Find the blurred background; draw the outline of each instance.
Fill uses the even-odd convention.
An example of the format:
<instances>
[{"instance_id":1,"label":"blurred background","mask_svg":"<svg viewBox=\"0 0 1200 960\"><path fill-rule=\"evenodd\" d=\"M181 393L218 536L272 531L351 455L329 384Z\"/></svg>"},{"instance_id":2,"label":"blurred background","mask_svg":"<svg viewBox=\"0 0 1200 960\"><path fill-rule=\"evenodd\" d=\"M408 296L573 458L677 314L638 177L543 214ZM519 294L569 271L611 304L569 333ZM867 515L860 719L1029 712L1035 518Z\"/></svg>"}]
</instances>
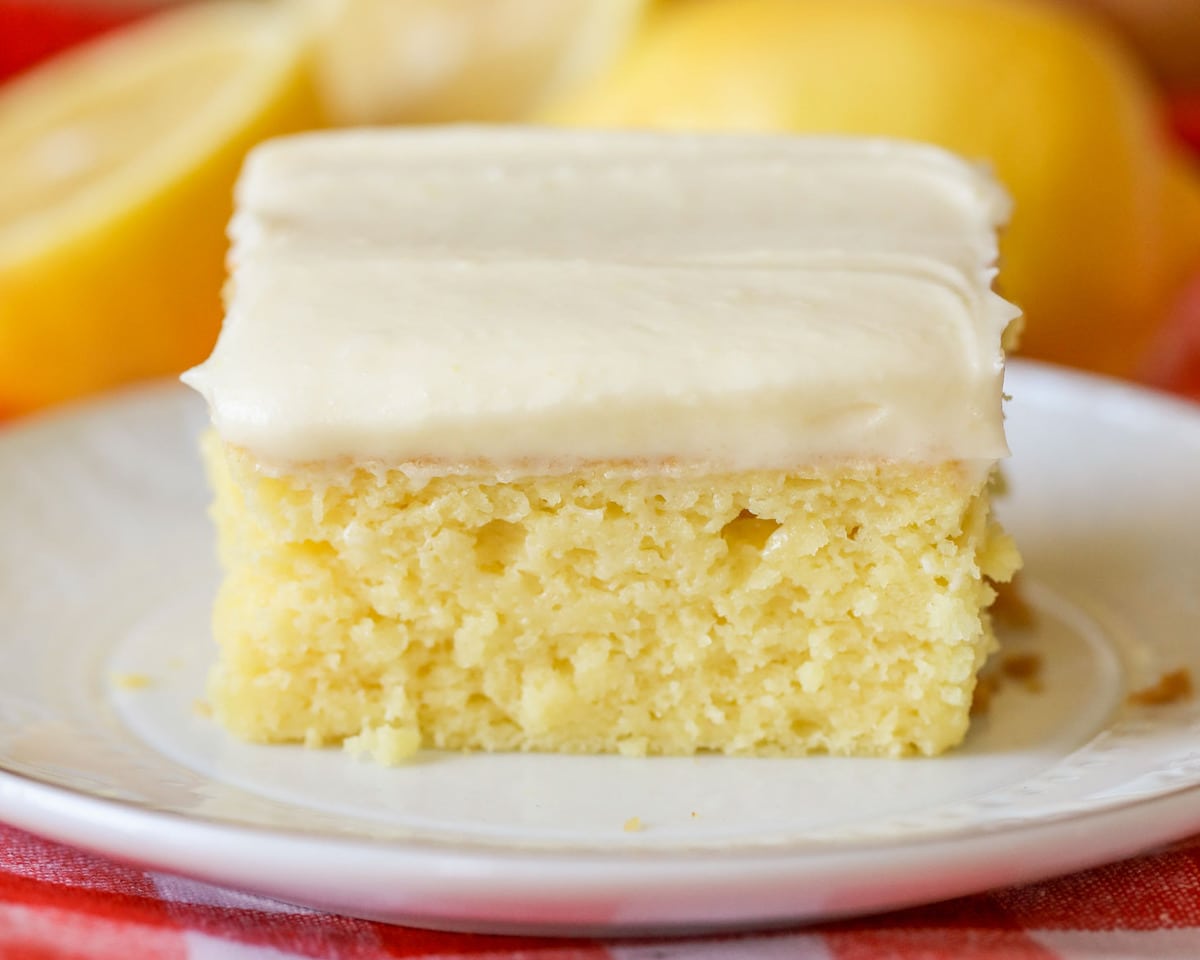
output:
<instances>
[{"instance_id":1,"label":"blurred background","mask_svg":"<svg viewBox=\"0 0 1200 960\"><path fill-rule=\"evenodd\" d=\"M143 378L174 374L206 357L219 328L231 189L244 153L261 139L292 131L334 126L484 121L587 126L876 134L930 141L990 163L1016 199L1015 215L1002 240L1000 286L1028 315L1021 353L1200 397L1200 0L242 0L0 0L0 416L11 417Z\"/></svg>"}]
</instances>

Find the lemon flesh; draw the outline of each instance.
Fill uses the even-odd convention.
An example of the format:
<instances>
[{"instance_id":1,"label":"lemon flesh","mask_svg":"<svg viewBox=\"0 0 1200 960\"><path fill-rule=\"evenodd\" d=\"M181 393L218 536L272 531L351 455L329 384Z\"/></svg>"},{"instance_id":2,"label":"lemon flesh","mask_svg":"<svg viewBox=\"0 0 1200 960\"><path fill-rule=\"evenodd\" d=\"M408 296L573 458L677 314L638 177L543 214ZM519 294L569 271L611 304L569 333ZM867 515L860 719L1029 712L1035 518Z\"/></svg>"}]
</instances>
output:
<instances>
[{"instance_id":1,"label":"lemon flesh","mask_svg":"<svg viewBox=\"0 0 1200 960\"><path fill-rule=\"evenodd\" d=\"M225 226L232 209L232 186L245 151L264 137L317 125L319 117L310 83L308 27L279 8L213 3L161 15L78 49L11 84L0 94L0 413L28 410L133 379L176 372L204 357L214 338L221 318L220 290L224 279Z\"/></svg>"}]
</instances>

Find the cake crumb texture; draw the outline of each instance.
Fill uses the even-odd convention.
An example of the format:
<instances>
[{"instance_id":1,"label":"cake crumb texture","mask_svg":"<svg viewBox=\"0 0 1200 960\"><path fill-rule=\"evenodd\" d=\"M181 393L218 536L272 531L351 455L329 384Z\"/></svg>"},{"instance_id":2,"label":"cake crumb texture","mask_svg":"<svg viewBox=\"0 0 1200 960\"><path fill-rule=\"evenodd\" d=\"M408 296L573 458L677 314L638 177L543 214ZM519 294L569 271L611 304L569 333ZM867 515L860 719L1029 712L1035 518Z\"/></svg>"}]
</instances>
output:
<instances>
[{"instance_id":1,"label":"cake crumb texture","mask_svg":"<svg viewBox=\"0 0 1200 960\"><path fill-rule=\"evenodd\" d=\"M712 750L733 754L930 755L958 744L965 732L978 669L995 645L985 609L995 595L988 580L1006 581L1020 561L1009 538L989 519L986 479L956 465L829 465L797 473L763 470L711 475L601 465L558 475L501 480L492 475L444 475L327 464L272 475L210 433L204 449L216 496L214 511L226 577L214 610L220 653L208 690L218 719L242 739L269 742L340 743L383 762L401 762L418 748L681 754Z\"/></svg>"}]
</instances>

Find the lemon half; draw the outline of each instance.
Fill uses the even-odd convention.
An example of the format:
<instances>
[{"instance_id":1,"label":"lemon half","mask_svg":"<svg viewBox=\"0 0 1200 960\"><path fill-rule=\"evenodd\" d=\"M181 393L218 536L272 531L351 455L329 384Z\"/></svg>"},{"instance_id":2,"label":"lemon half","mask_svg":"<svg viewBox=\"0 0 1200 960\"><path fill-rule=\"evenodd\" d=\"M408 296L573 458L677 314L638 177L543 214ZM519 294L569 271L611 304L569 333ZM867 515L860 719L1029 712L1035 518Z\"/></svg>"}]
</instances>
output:
<instances>
[{"instance_id":1,"label":"lemon half","mask_svg":"<svg viewBox=\"0 0 1200 960\"><path fill-rule=\"evenodd\" d=\"M317 74L328 115L337 124L423 123L463 121L508 121L522 118L545 101L561 94L604 70L634 34L650 0L307 0L319 31Z\"/></svg>"},{"instance_id":2,"label":"lemon half","mask_svg":"<svg viewBox=\"0 0 1200 960\"><path fill-rule=\"evenodd\" d=\"M0 413L21 412L129 380L179 371L204 357L219 327L226 244L224 230L232 209L232 185L245 152L264 137L317 125L319 118L310 80L308 27L279 7L233 4L201 4L152 18L55 59L0 91Z\"/></svg>"}]
</instances>

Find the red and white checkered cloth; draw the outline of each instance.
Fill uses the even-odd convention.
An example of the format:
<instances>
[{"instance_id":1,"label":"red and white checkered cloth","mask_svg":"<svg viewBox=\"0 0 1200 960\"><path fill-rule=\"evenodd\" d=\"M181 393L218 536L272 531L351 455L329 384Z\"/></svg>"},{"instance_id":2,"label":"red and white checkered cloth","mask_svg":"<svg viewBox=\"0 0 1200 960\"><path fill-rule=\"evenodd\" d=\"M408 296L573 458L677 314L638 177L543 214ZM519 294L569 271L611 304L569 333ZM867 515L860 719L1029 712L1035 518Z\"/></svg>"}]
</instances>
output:
<instances>
[{"instance_id":1,"label":"red and white checkered cloth","mask_svg":"<svg viewBox=\"0 0 1200 960\"><path fill-rule=\"evenodd\" d=\"M5 960L248 960L418 958L428 960L831 960L1133 960L1137 958L1200 958L1200 836L1147 855L1065 878L881 916L761 935L672 940L602 942L478 936L430 932L322 914L188 880L127 867L0 825L0 959Z\"/></svg>"}]
</instances>

